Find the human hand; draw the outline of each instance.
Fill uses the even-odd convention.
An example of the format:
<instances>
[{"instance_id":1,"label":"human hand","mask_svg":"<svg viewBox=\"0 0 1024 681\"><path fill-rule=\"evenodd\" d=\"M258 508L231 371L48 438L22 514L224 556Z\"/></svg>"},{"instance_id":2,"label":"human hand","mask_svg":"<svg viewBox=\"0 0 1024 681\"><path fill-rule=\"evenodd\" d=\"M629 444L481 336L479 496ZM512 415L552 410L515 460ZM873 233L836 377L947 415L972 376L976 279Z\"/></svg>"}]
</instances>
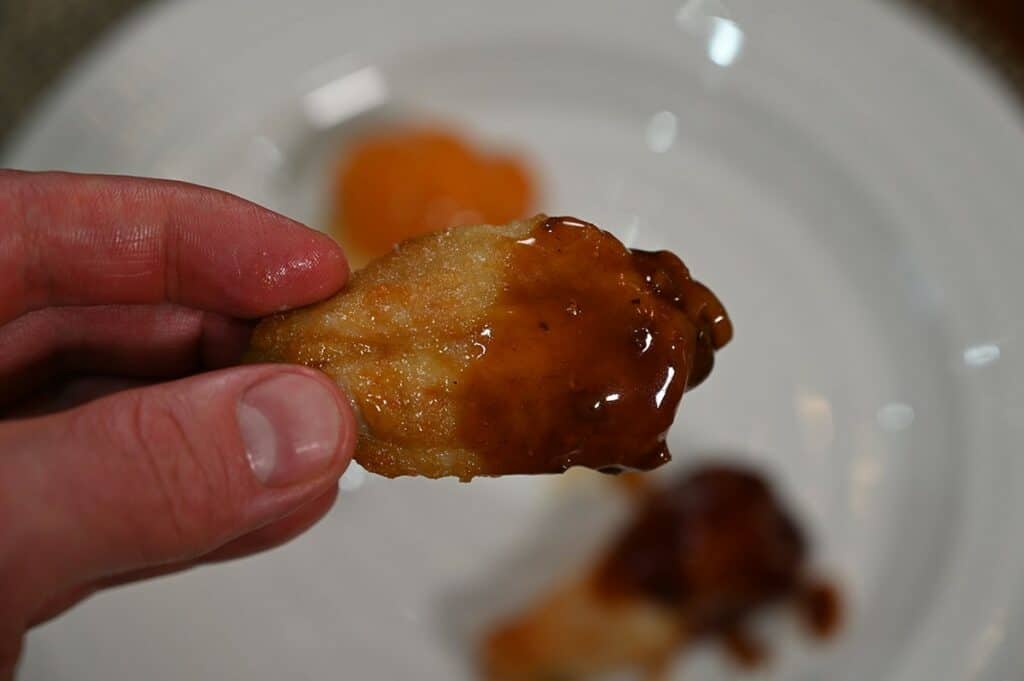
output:
<instances>
[{"instance_id":1,"label":"human hand","mask_svg":"<svg viewBox=\"0 0 1024 681\"><path fill-rule=\"evenodd\" d=\"M300 534L328 511L337 494L337 480L351 459L356 429L349 403L330 380L318 372L295 366L264 365L224 369L236 362L248 338L247 319L320 300L342 287L349 273L343 254L329 238L231 195L178 182L0 170L0 680L12 679L24 633L99 589L264 550ZM39 390L54 398L53 381L64 375L120 376L150 381L184 376L210 369L221 370L147 387L125 390L54 412L108 390L110 382L79 381L55 400L38 400Z\"/></svg>"}]
</instances>

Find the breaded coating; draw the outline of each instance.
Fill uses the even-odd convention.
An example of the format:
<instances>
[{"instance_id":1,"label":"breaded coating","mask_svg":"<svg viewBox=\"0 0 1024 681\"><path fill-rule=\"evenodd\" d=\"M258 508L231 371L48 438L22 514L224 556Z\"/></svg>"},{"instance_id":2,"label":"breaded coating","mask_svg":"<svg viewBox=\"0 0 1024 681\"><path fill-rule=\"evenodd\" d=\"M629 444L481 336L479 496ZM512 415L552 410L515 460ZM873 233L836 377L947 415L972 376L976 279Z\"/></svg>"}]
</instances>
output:
<instances>
[{"instance_id":1,"label":"breaded coating","mask_svg":"<svg viewBox=\"0 0 1024 681\"><path fill-rule=\"evenodd\" d=\"M412 475L432 477L557 472L576 464L597 468L651 468L669 459L663 441L681 395L709 372L714 351L732 334L723 308L707 289L692 281L682 263L671 254L631 252L609 234L579 220L540 217L507 225L461 227L412 239L355 274L347 288L326 302L263 320L254 334L248 361L295 362L324 371L346 390L362 420L356 459L369 470L389 477Z\"/></svg>"}]
</instances>

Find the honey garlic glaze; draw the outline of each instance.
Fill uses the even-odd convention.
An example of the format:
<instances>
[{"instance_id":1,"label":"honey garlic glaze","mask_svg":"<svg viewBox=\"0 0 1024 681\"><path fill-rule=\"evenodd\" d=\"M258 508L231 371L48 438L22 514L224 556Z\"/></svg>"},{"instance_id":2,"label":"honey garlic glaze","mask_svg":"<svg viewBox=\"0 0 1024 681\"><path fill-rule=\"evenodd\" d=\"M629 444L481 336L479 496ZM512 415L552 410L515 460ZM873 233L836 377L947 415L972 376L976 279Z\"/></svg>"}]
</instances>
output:
<instances>
[{"instance_id":1,"label":"honey garlic glaze","mask_svg":"<svg viewBox=\"0 0 1024 681\"><path fill-rule=\"evenodd\" d=\"M480 337L480 356L470 363L461 379L460 438L465 446L480 453L485 474L559 472L576 465L605 470L652 469L671 459L664 440L684 391L701 383L711 371L715 351L731 340L732 326L723 306L707 288L692 279L682 260L667 251L651 252L626 249L614 236L571 216L539 219L527 237L515 242L504 287Z\"/></svg>"}]
</instances>

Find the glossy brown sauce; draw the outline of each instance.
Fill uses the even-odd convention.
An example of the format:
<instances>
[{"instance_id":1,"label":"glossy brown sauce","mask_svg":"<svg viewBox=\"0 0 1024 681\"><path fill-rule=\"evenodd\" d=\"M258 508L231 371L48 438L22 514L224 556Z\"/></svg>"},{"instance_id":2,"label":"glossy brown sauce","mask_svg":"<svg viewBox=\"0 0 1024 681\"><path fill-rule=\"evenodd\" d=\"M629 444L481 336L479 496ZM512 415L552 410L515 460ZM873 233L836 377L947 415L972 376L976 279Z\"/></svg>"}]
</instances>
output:
<instances>
[{"instance_id":1,"label":"glossy brown sauce","mask_svg":"<svg viewBox=\"0 0 1024 681\"><path fill-rule=\"evenodd\" d=\"M735 659L745 665L754 664L764 657L764 650L745 630L745 622L762 607L787 601L796 606L809 631L818 636L828 636L838 628L842 615L838 591L827 583L811 580L807 574L808 543L799 526L787 513L766 481L753 474L736 468L712 466L697 471L664 490L651 495L600 565L597 574L603 592L611 598L634 597L653 599L677 609L694 635L720 637Z\"/></svg>"},{"instance_id":2,"label":"glossy brown sauce","mask_svg":"<svg viewBox=\"0 0 1024 681\"><path fill-rule=\"evenodd\" d=\"M470 364L464 375L460 436L466 447L481 453L487 474L558 472L575 465L611 471L654 468L671 459L663 441L684 391L701 383L711 371L715 351L729 341L733 329L722 305L708 289L692 279L683 262L669 252L630 251L611 235L576 218L563 217L540 220L528 237L515 243L505 287L480 338L481 356Z\"/></svg>"}]
</instances>

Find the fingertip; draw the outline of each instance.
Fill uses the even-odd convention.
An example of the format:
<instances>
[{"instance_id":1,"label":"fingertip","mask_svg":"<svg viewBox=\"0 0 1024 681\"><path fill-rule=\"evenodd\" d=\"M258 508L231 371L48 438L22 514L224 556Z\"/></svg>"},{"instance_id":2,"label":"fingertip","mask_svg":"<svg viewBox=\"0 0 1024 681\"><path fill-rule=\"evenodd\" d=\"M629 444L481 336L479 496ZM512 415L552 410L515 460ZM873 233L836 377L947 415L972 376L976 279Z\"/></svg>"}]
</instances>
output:
<instances>
[{"instance_id":1,"label":"fingertip","mask_svg":"<svg viewBox=\"0 0 1024 681\"><path fill-rule=\"evenodd\" d=\"M350 462L355 444L355 420L351 405L335 383L322 373L307 368L290 365L263 365L259 378L249 384L239 398L236 413L239 430L253 475L266 487L290 486L303 482L337 480Z\"/></svg>"},{"instance_id":2,"label":"fingertip","mask_svg":"<svg viewBox=\"0 0 1024 681\"><path fill-rule=\"evenodd\" d=\"M262 253L273 254L273 258L256 255L255 269L257 276L251 275L244 264L238 276L248 284L246 289L237 291L235 307L246 310L246 316L257 317L310 305L325 300L342 289L348 281L350 270L344 250L329 236L277 214L272 222L253 231L253 238L261 240L263 246Z\"/></svg>"},{"instance_id":3,"label":"fingertip","mask_svg":"<svg viewBox=\"0 0 1024 681\"><path fill-rule=\"evenodd\" d=\"M311 230L320 250L323 254L325 270L331 273L333 277L331 284L332 288L329 294L341 289L347 282L351 272L349 261L343 248L334 238L322 232L315 230Z\"/></svg>"},{"instance_id":4,"label":"fingertip","mask_svg":"<svg viewBox=\"0 0 1024 681\"><path fill-rule=\"evenodd\" d=\"M331 377L321 371L300 365L288 364L272 364L266 366L272 366L291 374L298 374L317 382L331 395L339 417L338 428L338 445L333 459L332 476L339 479L353 459L358 437L358 421L351 398L347 394Z\"/></svg>"},{"instance_id":5,"label":"fingertip","mask_svg":"<svg viewBox=\"0 0 1024 681\"><path fill-rule=\"evenodd\" d=\"M306 367L295 365L286 365L290 371L297 370L304 375L317 381L331 394L338 412L339 420L338 446L334 457L332 469L336 479L340 478L353 459L358 437L358 422L351 399L333 379L323 372Z\"/></svg>"},{"instance_id":6,"label":"fingertip","mask_svg":"<svg viewBox=\"0 0 1024 681\"><path fill-rule=\"evenodd\" d=\"M302 304L311 304L330 297L342 289L348 281L350 274L350 266L346 255L339 243L325 233L303 226L308 233L308 249L310 268L301 268L299 275L304 279L303 284L307 291L307 300Z\"/></svg>"}]
</instances>

